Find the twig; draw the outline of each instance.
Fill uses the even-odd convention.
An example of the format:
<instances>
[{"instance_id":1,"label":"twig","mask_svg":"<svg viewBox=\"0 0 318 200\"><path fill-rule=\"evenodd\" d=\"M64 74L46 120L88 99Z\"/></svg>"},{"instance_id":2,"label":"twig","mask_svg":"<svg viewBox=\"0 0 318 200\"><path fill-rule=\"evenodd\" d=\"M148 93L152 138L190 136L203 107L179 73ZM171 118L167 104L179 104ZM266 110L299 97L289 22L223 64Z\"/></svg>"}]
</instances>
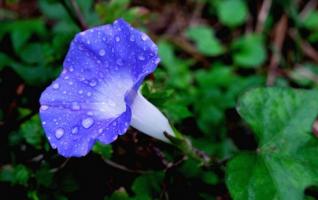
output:
<instances>
[{"instance_id":1,"label":"twig","mask_svg":"<svg viewBox=\"0 0 318 200\"><path fill-rule=\"evenodd\" d=\"M301 38L297 31L298 30L291 30L290 32L289 30L289 35L299 44L304 54L318 64L318 52L306 41Z\"/></svg>"},{"instance_id":2,"label":"twig","mask_svg":"<svg viewBox=\"0 0 318 200\"><path fill-rule=\"evenodd\" d=\"M316 8L318 4L317 0L310 0L304 7L302 11L301 11L299 15L301 19L303 19L307 16L310 11L315 9Z\"/></svg>"},{"instance_id":3,"label":"twig","mask_svg":"<svg viewBox=\"0 0 318 200\"><path fill-rule=\"evenodd\" d=\"M102 158L106 164L107 164L113 167L121 170L124 171L132 173L143 174L147 173L147 171L146 171L131 169L123 165L117 163L111 160L107 159L103 157Z\"/></svg>"},{"instance_id":4,"label":"twig","mask_svg":"<svg viewBox=\"0 0 318 200\"><path fill-rule=\"evenodd\" d=\"M193 11L190 19L189 22L190 25L198 18L200 17L203 9L205 5L205 2L204 1L200 2L202 1L196 1L195 7Z\"/></svg>"},{"instance_id":5,"label":"twig","mask_svg":"<svg viewBox=\"0 0 318 200\"><path fill-rule=\"evenodd\" d=\"M257 19L256 32L260 33L261 32L263 31L264 25L265 22L269 12L272 2L272 0L264 0L262 5Z\"/></svg>"},{"instance_id":6,"label":"twig","mask_svg":"<svg viewBox=\"0 0 318 200\"><path fill-rule=\"evenodd\" d=\"M279 64L279 61L281 57L281 51L284 41L287 30L288 23L288 19L286 15L283 15L277 24L274 30L274 39L272 55L269 66L267 80L267 84L268 86L272 86L274 84L277 74L277 68Z\"/></svg>"},{"instance_id":7,"label":"twig","mask_svg":"<svg viewBox=\"0 0 318 200\"><path fill-rule=\"evenodd\" d=\"M80 25L81 29L84 30L88 29L88 25L85 23L84 18L76 1L77 0L70 0L71 3L73 8L74 8L75 13Z\"/></svg>"},{"instance_id":8,"label":"twig","mask_svg":"<svg viewBox=\"0 0 318 200\"><path fill-rule=\"evenodd\" d=\"M79 26L81 30L85 30L88 29L88 25L85 23L84 18L81 13L80 9L76 1L74 0L70 0L71 6L73 7L74 11L74 12L72 10L67 4L65 0L59 0L60 2L66 10L73 21ZM75 12L75 14L73 13Z\"/></svg>"},{"instance_id":9,"label":"twig","mask_svg":"<svg viewBox=\"0 0 318 200\"><path fill-rule=\"evenodd\" d=\"M164 38L169 41L183 50L187 53L191 55L192 57L203 65L203 67L208 67L210 66L210 62L203 56L199 53L198 53L196 49L193 45L183 38L181 37L176 37L167 35L162 38Z\"/></svg>"},{"instance_id":10,"label":"twig","mask_svg":"<svg viewBox=\"0 0 318 200\"><path fill-rule=\"evenodd\" d=\"M65 167L68 162L69 162L70 158L67 158L59 167L51 169L50 172L53 173L57 172Z\"/></svg>"}]
</instances>

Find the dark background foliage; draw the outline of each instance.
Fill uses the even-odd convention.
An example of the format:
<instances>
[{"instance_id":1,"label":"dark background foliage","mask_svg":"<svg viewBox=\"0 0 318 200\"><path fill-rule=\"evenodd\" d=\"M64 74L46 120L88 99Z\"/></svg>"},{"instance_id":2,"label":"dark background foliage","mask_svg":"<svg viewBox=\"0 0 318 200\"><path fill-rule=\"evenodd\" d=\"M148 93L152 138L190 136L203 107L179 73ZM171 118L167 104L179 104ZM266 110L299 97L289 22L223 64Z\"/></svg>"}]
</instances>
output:
<instances>
[{"instance_id":1,"label":"dark background foliage","mask_svg":"<svg viewBox=\"0 0 318 200\"><path fill-rule=\"evenodd\" d=\"M317 0L139 0L0 0L0 189L1 199L111 199L232 199L226 184L225 169L229 159L240 152L257 151L256 138L235 109L239 96L252 88L263 86L272 86L302 88L316 88L318 83L318 21ZM144 95L164 112L175 127L190 139L195 147L205 152L217 160L217 165L203 166L195 160L186 157L176 148L151 138L131 129L111 145L96 144L87 157L66 159L58 155L56 151L51 149L44 135L38 116L39 105L38 100L41 93L59 74L63 60L71 40L76 33L88 27L109 23L120 17L147 33L158 45L161 62L156 72L147 78L142 89ZM317 198L317 187L308 187L305 192L306 199Z\"/></svg>"}]
</instances>

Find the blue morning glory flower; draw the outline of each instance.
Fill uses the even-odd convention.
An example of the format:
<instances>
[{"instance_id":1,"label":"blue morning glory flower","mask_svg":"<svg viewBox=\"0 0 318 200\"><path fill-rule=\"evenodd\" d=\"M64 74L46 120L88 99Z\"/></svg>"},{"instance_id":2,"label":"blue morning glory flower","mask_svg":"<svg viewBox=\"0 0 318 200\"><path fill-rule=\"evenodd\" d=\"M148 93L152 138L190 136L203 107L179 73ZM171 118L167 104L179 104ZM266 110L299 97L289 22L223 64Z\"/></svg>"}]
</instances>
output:
<instances>
[{"instance_id":1,"label":"blue morning glory flower","mask_svg":"<svg viewBox=\"0 0 318 200\"><path fill-rule=\"evenodd\" d=\"M59 154L68 157L77 157L86 155L96 141L106 144L112 143L119 135L124 134L130 125L145 133L162 140L167 141L163 134L164 130L173 136L174 134L167 120L161 112L144 98L138 91L141 84L146 76L155 70L160 60L157 53L157 47L147 35L135 29L123 20L119 19L112 24L96 27L77 34L71 43L70 47L63 64L63 70L59 77L42 93L40 100L40 118L47 137L52 147L57 149Z\"/></svg>"}]
</instances>

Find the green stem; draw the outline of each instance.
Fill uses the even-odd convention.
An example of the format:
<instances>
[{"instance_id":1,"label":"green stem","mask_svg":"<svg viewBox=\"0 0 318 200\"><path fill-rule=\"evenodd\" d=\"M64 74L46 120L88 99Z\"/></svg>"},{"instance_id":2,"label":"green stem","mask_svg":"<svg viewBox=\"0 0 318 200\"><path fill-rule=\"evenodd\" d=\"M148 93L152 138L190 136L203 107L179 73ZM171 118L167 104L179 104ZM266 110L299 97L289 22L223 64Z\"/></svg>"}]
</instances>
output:
<instances>
[{"instance_id":1,"label":"green stem","mask_svg":"<svg viewBox=\"0 0 318 200\"><path fill-rule=\"evenodd\" d=\"M222 162L220 162L215 158L212 157L205 152L194 147L193 146L190 139L187 138L183 136L179 133L178 132L177 137L174 137L166 133L163 134L170 140L170 142L173 144L181 150L184 155L198 161L204 166L209 167L207 166L218 165Z\"/></svg>"}]
</instances>

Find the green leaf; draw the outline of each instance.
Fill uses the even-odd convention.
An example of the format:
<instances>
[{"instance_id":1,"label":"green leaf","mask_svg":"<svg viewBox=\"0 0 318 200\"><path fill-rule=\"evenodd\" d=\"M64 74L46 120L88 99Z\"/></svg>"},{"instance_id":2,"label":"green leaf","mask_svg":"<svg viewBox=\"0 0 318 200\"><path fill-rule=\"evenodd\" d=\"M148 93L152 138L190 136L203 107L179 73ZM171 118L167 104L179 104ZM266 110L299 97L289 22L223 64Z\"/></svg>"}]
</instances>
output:
<instances>
[{"instance_id":1,"label":"green leaf","mask_svg":"<svg viewBox=\"0 0 318 200\"><path fill-rule=\"evenodd\" d=\"M110 159L113 152L112 146L108 144L109 145L105 145L103 144L98 142L98 143L95 144L93 148L93 152L99 154L104 157L108 159Z\"/></svg>"},{"instance_id":2,"label":"green leaf","mask_svg":"<svg viewBox=\"0 0 318 200\"><path fill-rule=\"evenodd\" d=\"M233 27L241 25L246 21L248 15L248 11L245 2L241 0L223 0L225 1L220 1L220 2L217 6L217 13L218 17L222 24L227 25L225 26Z\"/></svg>"},{"instance_id":3,"label":"green leaf","mask_svg":"<svg viewBox=\"0 0 318 200\"><path fill-rule=\"evenodd\" d=\"M53 174L48 167L49 166L47 166L40 168L37 172L36 170L35 176L38 184L43 186L48 187L52 184L54 175Z\"/></svg>"},{"instance_id":4,"label":"green leaf","mask_svg":"<svg viewBox=\"0 0 318 200\"><path fill-rule=\"evenodd\" d=\"M234 63L239 66L241 67L250 68L254 68L258 67L262 64L263 64L266 59L267 54L263 40L263 38L259 35L250 34L244 36L233 43L232 47L234 50L233 55Z\"/></svg>"},{"instance_id":5,"label":"green leaf","mask_svg":"<svg viewBox=\"0 0 318 200\"><path fill-rule=\"evenodd\" d=\"M23 136L27 143L31 145L37 149L41 149L43 143L44 135L40 120L38 115L36 115L32 117L32 118L21 125L20 132Z\"/></svg>"},{"instance_id":6,"label":"green leaf","mask_svg":"<svg viewBox=\"0 0 318 200\"><path fill-rule=\"evenodd\" d=\"M165 69L167 70L169 78L168 80L170 85L177 88L184 89L189 88L189 85L191 81L191 74L189 68L193 61L188 59L181 59L179 58L175 55L173 46L169 43L164 41L160 41L158 45L160 58L161 58L161 62ZM157 69L156 73L160 72ZM166 75L165 73L165 77L167 77Z\"/></svg>"},{"instance_id":7,"label":"green leaf","mask_svg":"<svg viewBox=\"0 0 318 200\"><path fill-rule=\"evenodd\" d=\"M186 31L186 35L189 39L193 40L196 44L198 51L205 55L210 56L214 56L222 54L224 52L224 48L215 36L212 28L208 26L191 26L193 27L189 27Z\"/></svg>"},{"instance_id":8,"label":"green leaf","mask_svg":"<svg viewBox=\"0 0 318 200\"><path fill-rule=\"evenodd\" d=\"M127 200L132 199L134 198L130 198L128 194L124 188L119 188L118 190L114 191L110 197L105 197L104 200Z\"/></svg>"},{"instance_id":9,"label":"green leaf","mask_svg":"<svg viewBox=\"0 0 318 200\"><path fill-rule=\"evenodd\" d=\"M296 200L304 198L304 190L306 187L318 184L318 162L317 158L318 150L318 141L311 132L313 123L318 113L318 92L314 91L298 90L278 88L262 88L255 89L245 94L241 99L237 108L240 115L250 126L256 135L259 144L256 152L251 152L241 153L228 163L226 172L227 176L226 181L233 199L237 200L256 199L269 199Z\"/></svg>"},{"instance_id":10,"label":"green leaf","mask_svg":"<svg viewBox=\"0 0 318 200\"><path fill-rule=\"evenodd\" d=\"M5 67L9 65L12 61L12 59L4 53L0 52L0 71Z\"/></svg>"},{"instance_id":11,"label":"green leaf","mask_svg":"<svg viewBox=\"0 0 318 200\"><path fill-rule=\"evenodd\" d=\"M216 174L210 171L205 171L207 172L203 172L201 175L203 181L208 184L214 185L218 183L218 178Z\"/></svg>"},{"instance_id":12,"label":"green leaf","mask_svg":"<svg viewBox=\"0 0 318 200\"><path fill-rule=\"evenodd\" d=\"M317 31L318 29L318 11L314 10L310 12L309 12L303 20L303 26L308 29L310 30Z\"/></svg>"},{"instance_id":13,"label":"green leaf","mask_svg":"<svg viewBox=\"0 0 318 200\"><path fill-rule=\"evenodd\" d=\"M33 43L27 45L19 51L19 55L22 59L24 61L28 63L43 63L44 61L44 50L42 44L38 43Z\"/></svg>"},{"instance_id":14,"label":"green leaf","mask_svg":"<svg viewBox=\"0 0 318 200\"><path fill-rule=\"evenodd\" d=\"M5 166L0 169L0 181L4 181L9 182L13 185L20 185L27 186L28 181L31 175L31 171L26 167L23 165L18 165L14 166Z\"/></svg>"},{"instance_id":15,"label":"green leaf","mask_svg":"<svg viewBox=\"0 0 318 200\"><path fill-rule=\"evenodd\" d=\"M11 66L14 71L29 85L36 86L42 85L55 77L56 77L57 73L59 71L59 67L54 69L50 67L43 65L31 66L33 65L27 65L19 63L11 63Z\"/></svg>"},{"instance_id":16,"label":"green leaf","mask_svg":"<svg viewBox=\"0 0 318 200\"><path fill-rule=\"evenodd\" d=\"M7 27L7 31L11 32L11 37L14 48L17 54L18 53L19 53L20 48L27 43L27 42L32 35L32 34L36 33L37 35L42 36L46 33L44 22L42 19L28 19L26 20L19 20L12 22L9 23Z\"/></svg>"},{"instance_id":17,"label":"green leaf","mask_svg":"<svg viewBox=\"0 0 318 200\"><path fill-rule=\"evenodd\" d=\"M148 198L144 198L145 197L149 197L149 199L153 199L153 194L156 193L158 194L161 190L161 184L163 180L164 176L164 173L162 172L153 172L150 174L145 174L140 176L136 178L131 187L133 192L139 197L143 197L143 200Z\"/></svg>"}]
</instances>

